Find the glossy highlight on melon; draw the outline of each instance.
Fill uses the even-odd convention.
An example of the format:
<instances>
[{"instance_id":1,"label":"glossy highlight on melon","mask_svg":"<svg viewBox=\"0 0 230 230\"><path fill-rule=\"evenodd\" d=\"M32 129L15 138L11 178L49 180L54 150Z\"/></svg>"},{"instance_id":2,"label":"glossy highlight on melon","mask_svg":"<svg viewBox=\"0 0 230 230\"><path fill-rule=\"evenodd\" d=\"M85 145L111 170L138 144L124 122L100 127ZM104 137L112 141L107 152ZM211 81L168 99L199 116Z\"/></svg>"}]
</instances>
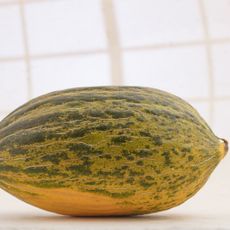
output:
<instances>
[{"instance_id":1,"label":"glossy highlight on melon","mask_svg":"<svg viewBox=\"0 0 230 230\"><path fill-rule=\"evenodd\" d=\"M0 187L20 199L30 204L49 211L61 214L83 216L135 215L162 211L179 205L194 195L205 183L214 169L227 152L227 141L217 138L195 109L183 100L169 93L155 89L143 87L106 86L102 87L75 88L54 92L34 99L15 110L0 122Z\"/></svg>"}]
</instances>

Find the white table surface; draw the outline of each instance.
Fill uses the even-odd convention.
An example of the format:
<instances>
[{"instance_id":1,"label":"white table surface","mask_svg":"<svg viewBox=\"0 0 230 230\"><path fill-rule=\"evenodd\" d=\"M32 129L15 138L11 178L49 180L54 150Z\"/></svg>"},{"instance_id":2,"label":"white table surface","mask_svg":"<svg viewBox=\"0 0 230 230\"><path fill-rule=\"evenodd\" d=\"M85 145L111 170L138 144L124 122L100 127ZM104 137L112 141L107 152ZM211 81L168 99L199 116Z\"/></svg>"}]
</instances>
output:
<instances>
[{"instance_id":1,"label":"white table surface","mask_svg":"<svg viewBox=\"0 0 230 230\"><path fill-rule=\"evenodd\" d=\"M71 217L52 214L33 207L22 202L2 191L0 193L0 230L29 230L57 230L61 229L68 230L129 230L129 229L136 230L162 230L166 229L169 230L173 229L180 230L195 230L193 229L206 230L214 229L223 230L230 230L230 207L229 197L220 196L218 193L209 195L207 199L207 192L212 186L210 185L201 191L193 198L188 201L184 204L176 208L155 214L130 217L118 217L114 218L110 217L102 218L93 218ZM219 199L214 199L215 197Z\"/></svg>"}]
</instances>

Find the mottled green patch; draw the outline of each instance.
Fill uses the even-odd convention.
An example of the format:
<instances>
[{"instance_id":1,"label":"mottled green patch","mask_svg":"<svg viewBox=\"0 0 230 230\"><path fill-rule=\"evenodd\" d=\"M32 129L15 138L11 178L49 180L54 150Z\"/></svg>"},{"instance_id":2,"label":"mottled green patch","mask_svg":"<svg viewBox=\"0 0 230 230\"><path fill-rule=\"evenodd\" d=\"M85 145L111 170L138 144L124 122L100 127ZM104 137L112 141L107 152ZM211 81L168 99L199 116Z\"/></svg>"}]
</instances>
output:
<instances>
[{"instance_id":1,"label":"mottled green patch","mask_svg":"<svg viewBox=\"0 0 230 230\"><path fill-rule=\"evenodd\" d=\"M86 166L84 167L89 167L93 164L92 161L86 160L87 161L83 161L82 165Z\"/></svg>"},{"instance_id":2,"label":"mottled green patch","mask_svg":"<svg viewBox=\"0 0 230 230\"><path fill-rule=\"evenodd\" d=\"M127 118L132 116L135 114L131 111L127 110L119 110L109 109L111 110L106 110L105 112L110 115L114 118L116 119L121 118Z\"/></svg>"},{"instance_id":3,"label":"mottled green patch","mask_svg":"<svg viewBox=\"0 0 230 230\"><path fill-rule=\"evenodd\" d=\"M93 149L92 152L93 156L94 155L102 156L100 155L103 154L103 150L95 149Z\"/></svg>"},{"instance_id":4,"label":"mottled green patch","mask_svg":"<svg viewBox=\"0 0 230 230\"><path fill-rule=\"evenodd\" d=\"M11 165L2 165L1 163L0 168L0 172L18 172L21 170L19 168Z\"/></svg>"},{"instance_id":5,"label":"mottled green patch","mask_svg":"<svg viewBox=\"0 0 230 230\"><path fill-rule=\"evenodd\" d=\"M171 180L170 176L166 175L168 176L163 176L163 179L166 180L170 181Z\"/></svg>"},{"instance_id":6,"label":"mottled green patch","mask_svg":"<svg viewBox=\"0 0 230 230\"><path fill-rule=\"evenodd\" d=\"M129 160L131 161L135 160L135 157L131 155L126 157L128 161Z\"/></svg>"},{"instance_id":7,"label":"mottled green patch","mask_svg":"<svg viewBox=\"0 0 230 230\"><path fill-rule=\"evenodd\" d=\"M157 175L161 174L161 170L154 167L154 172L155 170L156 174L159 174Z\"/></svg>"},{"instance_id":8,"label":"mottled green patch","mask_svg":"<svg viewBox=\"0 0 230 230\"><path fill-rule=\"evenodd\" d=\"M86 185L96 185L96 182L94 181L88 181L90 182L85 182Z\"/></svg>"},{"instance_id":9,"label":"mottled green patch","mask_svg":"<svg viewBox=\"0 0 230 230\"><path fill-rule=\"evenodd\" d=\"M191 161L195 158L191 155L188 156L188 161Z\"/></svg>"},{"instance_id":10,"label":"mottled green patch","mask_svg":"<svg viewBox=\"0 0 230 230\"><path fill-rule=\"evenodd\" d=\"M141 131L139 132L141 136L147 137L151 137L151 135L149 131Z\"/></svg>"},{"instance_id":11,"label":"mottled green patch","mask_svg":"<svg viewBox=\"0 0 230 230\"><path fill-rule=\"evenodd\" d=\"M84 118L84 117L80 112L76 111L73 111L69 112L66 114L67 118L67 120L80 120Z\"/></svg>"},{"instance_id":12,"label":"mottled green patch","mask_svg":"<svg viewBox=\"0 0 230 230\"><path fill-rule=\"evenodd\" d=\"M80 160L81 159L83 161L90 161L90 157L88 156L81 156Z\"/></svg>"},{"instance_id":13,"label":"mottled green patch","mask_svg":"<svg viewBox=\"0 0 230 230\"><path fill-rule=\"evenodd\" d=\"M125 135L121 135L119 136L115 136L111 138L111 142L114 144L119 145L126 142L126 141L130 140L130 137L129 137Z\"/></svg>"},{"instance_id":14,"label":"mottled green patch","mask_svg":"<svg viewBox=\"0 0 230 230\"><path fill-rule=\"evenodd\" d=\"M92 174L92 170L91 172L89 165L80 164L78 165L72 165L68 167L67 166L67 170L69 170L79 175L88 175Z\"/></svg>"},{"instance_id":15,"label":"mottled green patch","mask_svg":"<svg viewBox=\"0 0 230 230\"><path fill-rule=\"evenodd\" d=\"M123 149L122 152L122 156L123 156L128 160L134 160L135 159L133 155L132 157L132 155L127 149ZM121 156L116 156L119 157Z\"/></svg>"},{"instance_id":16,"label":"mottled green patch","mask_svg":"<svg viewBox=\"0 0 230 230\"><path fill-rule=\"evenodd\" d=\"M168 120L173 122L177 121L180 117L178 114L174 113L171 112L163 109L146 109L145 112L153 115L156 116L167 118Z\"/></svg>"},{"instance_id":17,"label":"mottled green patch","mask_svg":"<svg viewBox=\"0 0 230 230\"><path fill-rule=\"evenodd\" d=\"M79 108L82 104L82 102L78 101L73 101L75 102L70 102L65 104L66 107L69 107L73 109L74 108Z\"/></svg>"},{"instance_id":18,"label":"mottled green patch","mask_svg":"<svg viewBox=\"0 0 230 230\"><path fill-rule=\"evenodd\" d=\"M193 166L191 167L192 171L196 171L200 168L197 166Z\"/></svg>"},{"instance_id":19,"label":"mottled green patch","mask_svg":"<svg viewBox=\"0 0 230 230\"><path fill-rule=\"evenodd\" d=\"M58 164L60 162L60 158L59 160L55 155L46 155L42 157L41 160L44 161L49 161L55 164Z\"/></svg>"},{"instance_id":20,"label":"mottled green patch","mask_svg":"<svg viewBox=\"0 0 230 230\"><path fill-rule=\"evenodd\" d=\"M124 134L124 130L120 130L117 134L119 135L123 135Z\"/></svg>"},{"instance_id":21,"label":"mottled green patch","mask_svg":"<svg viewBox=\"0 0 230 230\"><path fill-rule=\"evenodd\" d=\"M135 163L139 166L143 166L144 164L145 163L141 160L140 160Z\"/></svg>"},{"instance_id":22,"label":"mottled green patch","mask_svg":"<svg viewBox=\"0 0 230 230\"><path fill-rule=\"evenodd\" d=\"M142 158L151 156L152 155L152 151L148 149L142 149L138 151L134 151L133 153L138 156Z\"/></svg>"},{"instance_id":23,"label":"mottled green patch","mask_svg":"<svg viewBox=\"0 0 230 230\"><path fill-rule=\"evenodd\" d=\"M70 151L72 151L80 155L85 154L89 154L93 151L93 147L91 145L81 142L82 143L70 144L68 146Z\"/></svg>"},{"instance_id":24,"label":"mottled green patch","mask_svg":"<svg viewBox=\"0 0 230 230\"><path fill-rule=\"evenodd\" d=\"M27 183L34 186L42 188L58 188L65 187L65 183L64 181L60 181L54 180L48 179L50 180L42 180L38 181L28 182Z\"/></svg>"},{"instance_id":25,"label":"mottled green patch","mask_svg":"<svg viewBox=\"0 0 230 230\"><path fill-rule=\"evenodd\" d=\"M179 154L179 152L174 148L172 148L172 152L176 155L178 156Z\"/></svg>"},{"instance_id":26,"label":"mottled green patch","mask_svg":"<svg viewBox=\"0 0 230 230\"><path fill-rule=\"evenodd\" d=\"M53 139L57 139L62 136L62 135L56 132L52 131L50 132L46 132L45 135L46 139L49 140Z\"/></svg>"},{"instance_id":27,"label":"mottled green patch","mask_svg":"<svg viewBox=\"0 0 230 230\"><path fill-rule=\"evenodd\" d=\"M106 159L112 159L112 156L109 154L104 154L102 157Z\"/></svg>"},{"instance_id":28,"label":"mottled green patch","mask_svg":"<svg viewBox=\"0 0 230 230\"><path fill-rule=\"evenodd\" d=\"M82 93L75 99L78 99L82 101L88 102L103 101L106 99L106 96L102 95L100 95L89 93L91 94L86 93Z\"/></svg>"},{"instance_id":29,"label":"mottled green patch","mask_svg":"<svg viewBox=\"0 0 230 230\"><path fill-rule=\"evenodd\" d=\"M137 116L136 119L137 121L144 122L145 120L146 119L142 116Z\"/></svg>"},{"instance_id":30,"label":"mottled green patch","mask_svg":"<svg viewBox=\"0 0 230 230\"><path fill-rule=\"evenodd\" d=\"M20 148L13 148L11 149L10 150L10 154L13 155L24 155L28 153L28 151L24 149Z\"/></svg>"},{"instance_id":31,"label":"mottled green patch","mask_svg":"<svg viewBox=\"0 0 230 230\"><path fill-rule=\"evenodd\" d=\"M166 166L168 166L172 164L170 156L170 153L166 151L164 152L160 155L164 156L165 160L164 162Z\"/></svg>"},{"instance_id":32,"label":"mottled green patch","mask_svg":"<svg viewBox=\"0 0 230 230\"><path fill-rule=\"evenodd\" d=\"M58 105L65 104L69 102L75 101L76 100L76 96L59 96L52 98L52 100L50 99L45 100L44 103L48 103L46 104L51 103L53 106ZM40 103L37 103L37 105L38 107ZM36 108L37 107L33 108L36 109Z\"/></svg>"},{"instance_id":33,"label":"mottled green patch","mask_svg":"<svg viewBox=\"0 0 230 230\"><path fill-rule=\"evenodd\" d=\"M122 128L123 129L128 128L135 123L130 121L123 124L124 123L121 123L115 124L113 128Z\"/></svg>"},{"instance_id":34,"label":"mottled green patch","mask_svg":"<svg viewBox=\"0 0 230 230\"><path fill-rule=\"evenodd\" d=\"M144 97L139 95L133 94L128 94L130 95L126 94L127 95L123 94L119 94L112 96L112 99L117 100L126 100L128 102L139 103L144 100Z\"/></svg>"},{"instance_id":35,"label":"mottled green patch","mask_svg":"<svg viewBox=\"0 0 230 230\"><path fill-rule=\"evenodd\" d=\"M60 164L58 163L62 160L64 160L68 159L67 153L63 152L57 152L59 153L52 154L48 154L42 157L41 160L44 161L49 161L55 164Z\"/></svg>"},{"instance_id":36,"label":"mottled green patch","mask_svg":"<svg viewBox=\"0 0 230 230\"><path fill-rule=\"evenodd\" d=\"M145 179L149 180L153 180L155 179L151 176L147 175L146 177L145 175Z\"/></svg>"},{"instance_id":37,"label":"mottled green patch","mask_svg":"<svg viewBox=\"0 0 230 230\"><path fill-rule=\"evenodd\" d=\"M25 169L24 170L25 173L30 173L28 174L32 173L30 174L43 173L48 173L48 170L46 166L32 166L30 167L29 167Z\"/></svg>"},{"instance_id":38,"label":"mottled green patch","mask_svg":"<svg viewBox=\"0 0 230 230\"><path fill-rule=\"evenodd\" d=\"M110 171L98 170L96 174L99 176L107 176L112 174Z\"/></svg>"},{"instance_id":39,"label":"mottled green patch","mask_svg":"<svg viewBox=\"0 0 230 230\"><path fill-rule=\"evenodd\" d=\"M135 192L134 191L124 192L116 193L118 192L111 192L104 189L98 189L94 188L96 189L89 189L85 190L88 192L92 192L101 194L109 196L115 198L126 198L131 196L135 194Z\"/></svg>"},{"instance_id":40,"label":"mottled green patch","mask_svg":"<svg viewBox=\"0 0 230 230\"><path fill-rule=\"evenodd\" d=\"M187 176L181 176L176 180L184 180L186 177Z\"/></svg>"},{"instance_id":41,"label":"mottled green patch","mask_svg":"<svg viewBox=\"0 0 230 230\"><path fill-rule=\"evenodd\" d=\"M127 121L129 122L125 123L124 129L125 128L128 127L126 128L131 127L129 126L136 124L132 121Z\"/></svg>"},{"instance_id":42,"label":"mottled green patch","mask_svg":"<svg viewBox=\"0 0 230 230\"><path fill-rule=\"evenodd\" d=\"M129 171L129 175L132 176L138 176L143 175L143 172L135 171L131 169Z\"/></svg>"},{"instance_id":43,"label":"mottled green patch","mask_svg":"<svg viewBox=\"0 0 230 230\"><path fill-rule=\"evenodd\" d=\"M127 165L122 165L121 168L121 170L124 170L129 168L129 166Z\"/></svg>"},{"instance_id":44,"label":"mottled green patch","mask_svg":"<svg viewBox=\"0 0 230 230\"><path fill-rule=\"evenodd\" d=\"M118 193L116 192L112 192L111 195L113 198L126 198L131 196L135 194L135 192L133 191L129 191L131 192L122 192Z\"/></svg>"},{"instance_id":45,"label":"mottled green patch","mask_svg":"<svg viewBox=\"0 0 230 230\"><path fill-rule=\"evenodd\" d=\"M9 135L12 133L22 130L30 129L31 128L44 125L48 123L61 121L60 117L64 114L60 112L54 112L56 113L44 114L46 115L36 116L36 117L32 119L28 119L20 121L17 121L13 123L6 128L2 131L1 132L1 137Z\"/></svg>"},{"instance_id":46,"label":"mottled green patch","mask_svg":"<svg viewBox=\"0 0 230 230\"><path fill-rule=\"evenodd\" d=\"M188 184L195 182L197 179L197 177L196 176L192 176L190 177L186 180Z\"/></svg>"},{"instance_id":47,"label":"mottled green patch","mask_svg":"<svg viewBox=\"0 0 230 230\"><path fill-rule=\"evenodd\" d=\"M88 113L89 116L101 118L105 118L106 116L106 115L103 111L95 109L93 110L92 108Z\"/></svg>"},{"instance_id":48,"label":"mottled green patch","mask_svg":"<svg viewBox=\"0 0 230 230\"><path fill-rule=\"evenodd\" d=\"M69 132L67 134L68 137L72 137L73 138L78 137L82 137L88 133L88 130L83 128L78 128L80 129L76 129Z\"/></svg>"},{"instance_id":49,"label":"mottled green patch","mask_svg":"<svg viewBox=\"0 0 230 230\"><path fill-rule=\"evenodd\" d=\"M103 123L95 127L97 128L94 129L101 131L105 131L110 130L114 127L113 126L111 122L110 123L104 124Z\"/></svg>"},{"instance_id":50,"label":"mottled green patch","mask_svg":"<svg viewBox=\"0 0 230 230\"><path fill-rule=\"evenodd\" d=\"M155 135L151 137L153 138L152 139L155 145L157 146L161 146L163 144L162 139L159 135Z\"/></svg>"},{"instance_id":51,"label":"mottled green patch","mask_svg":"<svg viewBox=\"0 0 230 230\"><path fill-rule=\"evenodd\" d=\"M169 189L174 191L174 192L178 189L178 185L176 184L172 184L174 185L170 185L169 188ZM170 192L169 191L169 193L170 193ZM174 194L173 193L173 195L174 195Z\"/></svg>"},{"instance_id":52,"label":"mottled green patch","mask_svg":"<svg viewBox=\"0 0 230 230\"><path fill-rule=\"evenodd\" d=\"M67 174L61 170L57 169L59 168L54 168L53 166L53 168L48 170L47 174L50 176L57 176L58 175L67 176Z\"/></svg>"},{"instance_id":53,"label":"mottled green patch","mask_svg":"<svg viewBox=\"0 0 230 230\"><path fill-rule=\"evenodd\" d=\"M152 183L147 182L144 180L140 180L139 183L142 187L146 189L152 186Z\"/></svg>"},{"instance_id":54,"label":"mottled green patch","mask_svg":"<svg viewBox=\"0 0 230 230\"><path fill-rule=\"evenodd\" d=\"M16 140L18 145L26 145L42 142L44 142L46 137L45 136L44 132L39 132L31 133L31 132L28 134L17 135Z\"/></svg>"},{"instance_id":55,"label":"mottled green patch","mask_svg":"<svg viewBox=\"0 0 230 230\"><path fill-rule=\"evenodd\" d=\"M132 184L133 184L135 180L134 179L133 177L129 177L126 181L127 183Z\"/></svg>"},{"instance_id":56,"label":"mottled green patch","mask_svg":"<svg viewBox=\"0 0 230 230\"><path fill-rule=\"evenodd\" d=\"M123 177L125 173L124 171L123 171L119 168L114 168L116 169L112 171L111 174L113 176L115 176L119 178L123 178Z\"/></svg>"},{"instance_id":57,"label":"mottled green patch","mask_svg":"<svg viewBox=\"0 0 230 230\"><path fill-rule=\"evenodd\" d=\"M115 156L114 158L117 160L121 160L123 158L120 156Z\"/></svg>"},{"instance_id":58,"label":"mottled green patch","mask_svg":"<svg viewBox=\"0 0 230 230\"><path fill-rule=\"evenodd\" d=\"M189 147L185 147L180 150L184 153L190 153L191 152L191 148Z\"/></svg>"}]
</instances>

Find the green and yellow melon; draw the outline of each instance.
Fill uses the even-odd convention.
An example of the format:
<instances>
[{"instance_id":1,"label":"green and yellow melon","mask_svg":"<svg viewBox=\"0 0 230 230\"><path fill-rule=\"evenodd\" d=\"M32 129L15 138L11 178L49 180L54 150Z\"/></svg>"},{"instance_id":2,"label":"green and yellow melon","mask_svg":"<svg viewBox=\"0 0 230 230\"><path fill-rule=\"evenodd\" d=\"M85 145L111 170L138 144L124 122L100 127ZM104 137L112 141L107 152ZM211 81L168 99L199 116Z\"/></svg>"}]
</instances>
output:
<instances>
[{"instance_id":1,"label":"green and yellow melon","mask_svg":"<svg viewBox=\"0 0 230 230\"><path fill-rule=\"evenodd\" d=\"M77 88L54 92L34 99L15 110L0 122L0 187L20 199L30 204L49 211L66 215L91 216L127 215L151 213L168 209L179 205L194 195L205 183L214 169L227 152L227 142L215 136L207 124L200 116L196 110L183 100L171 94L156 89L141 87L109 87L99 87Z\"/></svg>"}]
</instances>

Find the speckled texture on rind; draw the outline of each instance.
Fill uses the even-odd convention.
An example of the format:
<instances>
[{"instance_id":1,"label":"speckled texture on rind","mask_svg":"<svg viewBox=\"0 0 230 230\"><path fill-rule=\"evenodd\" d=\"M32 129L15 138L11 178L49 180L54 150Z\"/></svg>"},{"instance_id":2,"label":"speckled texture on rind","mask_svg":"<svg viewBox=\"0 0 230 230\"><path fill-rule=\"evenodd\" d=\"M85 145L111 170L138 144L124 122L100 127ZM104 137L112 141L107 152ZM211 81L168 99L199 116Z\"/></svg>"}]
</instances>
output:
<instances>
[{"instance_id":1,"label":"speckled texture on rind","mask_svg":"<svg viewBox=\"0 0 230 230\"><path fill-rule=\"evenodd\" d=\"M175 206L189 198L204 184L208 177L219 161L219 140L212 132L205 122L191 106L179 98L175 96L159 90L141 87L92 87L90 88L78 88L55 92L37 98L20 107L5 118L0 124L0 186L8 192L11 185L22 184L40 188L65 188L107 196L117 199L117 204L133 206L132 214L151 212L162 210ZM137 200L131 200L136 194L144 194ZM20 194L19 188L14 194Z\"/></svg>"}]
</instances>

